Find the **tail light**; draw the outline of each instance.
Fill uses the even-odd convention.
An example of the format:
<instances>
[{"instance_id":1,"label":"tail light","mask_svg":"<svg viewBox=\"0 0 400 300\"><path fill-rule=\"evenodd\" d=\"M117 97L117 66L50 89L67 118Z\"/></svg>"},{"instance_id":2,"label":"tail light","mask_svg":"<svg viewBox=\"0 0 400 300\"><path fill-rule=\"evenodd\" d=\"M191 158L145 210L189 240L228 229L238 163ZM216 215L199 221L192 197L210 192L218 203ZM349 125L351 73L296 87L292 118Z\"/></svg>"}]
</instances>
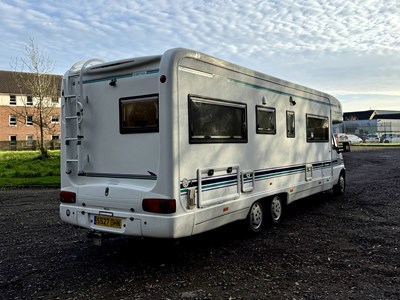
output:
<instances>
[{"instance_id":1,"label":"tail light","mask_svg":"<svg viewBox=\"0 0 400 300\"><path fill-rule=\"evenodd\" d=\"M176 213L176 200L174 199L155 199L151 198L149 199L143 199L142 206L143 210L149 212L164 214Z\"/></svg>"},{"instance_id":2,"label":"tail light","mask_svg":"<svg viewBox=\"0 0 400 300\"><path fill-rule=\"evenodd\" d=\"M76 194L73 192L65 191L61 191L60 194L60 202L65 203L76 203Z\"/></svg>"}]
</instances>

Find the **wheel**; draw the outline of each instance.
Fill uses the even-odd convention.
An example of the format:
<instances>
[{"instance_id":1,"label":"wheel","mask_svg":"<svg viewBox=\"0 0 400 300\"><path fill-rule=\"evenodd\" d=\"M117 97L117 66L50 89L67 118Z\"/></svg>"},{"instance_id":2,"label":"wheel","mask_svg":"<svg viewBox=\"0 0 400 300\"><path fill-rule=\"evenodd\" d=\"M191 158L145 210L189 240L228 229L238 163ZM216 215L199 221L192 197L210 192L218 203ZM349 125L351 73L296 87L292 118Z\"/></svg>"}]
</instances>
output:
<instances>
[{"instance_id":1,"label":"wheel","mask_svg":"<svg viewBox=\"0 0 400 300\"><path fill-rule=\"evenodd\" d=\"M252 204L249 213L247 217L247 226L250 233L257 233L261 231L263 227L264 223L264 212L263 205L258 201L257 201Z\"/></svg>"},{"instance_id":2,"label":"wheel","mask_svg":"<svg viewBox=\"0 0 400 300\"><path fill-rule=\"evenodd\" d=\"M275 224L279 223L282 219L283 215L283 210L284 204L282 199L280 196L276 195L269 201L269 219L270 223Z\"/></svg>"},{"instance_id":3,"label":"wheel","mask_svg":"<svg viewBox=\"0 0 400 300\"><path fill-rule=\"evenodd\" d=\"M333 186L333 192L335 196L340 196L344 195L345 191L346 184L345 180L345 176L343 172L341 172L339 176L338 182L337 184Z\"/></svg>"}]
</instances>

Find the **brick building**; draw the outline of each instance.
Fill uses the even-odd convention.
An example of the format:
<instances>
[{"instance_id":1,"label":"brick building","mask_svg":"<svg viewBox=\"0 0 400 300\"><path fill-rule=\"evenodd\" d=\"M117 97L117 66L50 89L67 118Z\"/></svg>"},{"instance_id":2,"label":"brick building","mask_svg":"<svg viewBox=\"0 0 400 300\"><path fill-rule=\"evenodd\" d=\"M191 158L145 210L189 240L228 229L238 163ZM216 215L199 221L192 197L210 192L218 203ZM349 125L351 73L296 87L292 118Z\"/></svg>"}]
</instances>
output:
<instances>
[{"instance_id":1,"label":"brick building","mask_svg":"<svg viewBox=\"0 0 400 300\"><path fill-rule=\"evenodd\" d=\"M0 70L0 150L36 149L40 138L40 127L37 125L39 117L39 112L40 108L38 98L32 95L32 90L28 87L34 79L35 74ZM44 95L42 103L42 115L45 120L44 136L46 147L55 148L59 147L60 127L60 93L62 76L58 75L43 75L45 79L45 84L51 84L52 88L46 90L53 90L52 95Z\"/></svg>"}]
</instances>

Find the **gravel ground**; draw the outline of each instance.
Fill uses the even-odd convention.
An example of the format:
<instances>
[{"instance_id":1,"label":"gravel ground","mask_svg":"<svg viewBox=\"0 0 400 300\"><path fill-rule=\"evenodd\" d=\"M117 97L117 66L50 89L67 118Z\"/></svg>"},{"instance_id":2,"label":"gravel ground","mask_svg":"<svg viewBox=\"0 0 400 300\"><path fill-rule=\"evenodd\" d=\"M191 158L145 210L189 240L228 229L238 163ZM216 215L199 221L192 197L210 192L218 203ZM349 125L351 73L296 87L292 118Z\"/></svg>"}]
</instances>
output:
<instances>
[{"instance_id":1,"label":"gravel ground","mask_svg":"<svg viewBox=\"0 0 400 300\"><path fill-rule=\"evenodd\" d=\"M245 236L240 229L243 224L237 223L203 234L173 242L133 238L119 238L108 240L100 247L95 246L85 231L60 222L58 214L58 190L16 190L0 191L0 299L292 299L400 299L400 148L382 149L374 151L358 148L357 151L345 154L347 169L347 190L344 197L335 199L331 193L323 193L297 202L287 207L285 220L277 226L268 228L255 237Z\"/></svg>"}]
</instances>

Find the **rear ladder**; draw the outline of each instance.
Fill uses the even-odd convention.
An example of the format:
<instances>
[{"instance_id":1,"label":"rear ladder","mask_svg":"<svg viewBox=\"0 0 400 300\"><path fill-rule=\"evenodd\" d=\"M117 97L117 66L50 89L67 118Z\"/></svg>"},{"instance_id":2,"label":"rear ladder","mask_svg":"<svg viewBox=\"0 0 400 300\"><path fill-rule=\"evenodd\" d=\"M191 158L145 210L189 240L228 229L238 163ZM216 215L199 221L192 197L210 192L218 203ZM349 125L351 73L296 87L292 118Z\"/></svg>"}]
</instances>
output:
<instances>
[{"instance_id":1,"label":"rear ladder","mask_svg":"<svg viewBox=\"0 0 400 300\"><path fill-rule=\"evenodd\" d=\"M72 174L73 170L76 169L78 175L83 173L84 164L82 154L82 143L84 138L83 131L83 106L82 102L85 98L84 97L82 80L83 78L83 73L86 67L94 63L103 63L103 60L96 59L92 59L85 62L79 62L73 65L66 79L63 79L64 93L63 121L65 125L65 138L63 142L65 142L65 161L66 167L65 169L67 174ZM86 101L88 101L88 97L86 97Z\"/></svg>"}]
</instances>

